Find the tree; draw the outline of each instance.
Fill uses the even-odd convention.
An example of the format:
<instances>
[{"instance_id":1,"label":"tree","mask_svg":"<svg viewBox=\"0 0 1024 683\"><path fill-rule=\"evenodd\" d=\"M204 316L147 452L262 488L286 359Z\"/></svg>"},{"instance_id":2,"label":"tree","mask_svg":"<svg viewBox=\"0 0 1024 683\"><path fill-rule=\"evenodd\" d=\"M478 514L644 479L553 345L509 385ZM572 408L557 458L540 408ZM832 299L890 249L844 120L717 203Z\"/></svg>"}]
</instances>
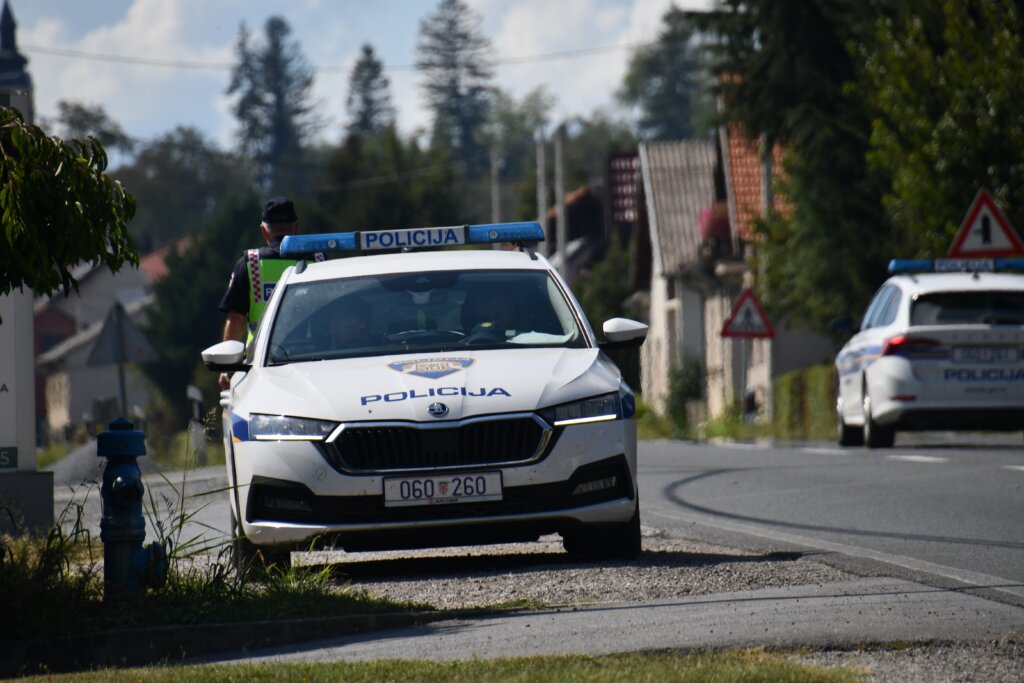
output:
<instances>
[{"instance_id":1,"label":"tree","mask_svg":"<svg viewBox=\"0 0 1024 683\"><path fill-rule=\"evenodd\" d=\"M541 86L526 94L520 102L500 89L494 90L488 118L479 135L480 140L502 160L502 174L508 177L520 177L534 170L535 138L538 130L546 127L549 122L548 116L554 105L556 99Z\"/></svg>"},{"instance_id":2,"label":"tree","mask_svg":"<svg viewBox=\"0 0 1024 683\"><path fill-rule=\"evenodd\" d=\"M211 399L216 396L216 376L202 365L200 353L206 347L220 341L224 319L217 306L226 289L232 268L246 247L252 246L257 232L256 222L258 201L254 195L245 192L225 197L221 202L217 212L197 230L197 239L184 254L170 253L167 260L168 273L154 285L155 304L149 309L145 332L160 358L143 366L143 371L164 396L168 407L174 411L178 422L186 420L184 396L189 383L209 389L204 393ZM250 226L249 230L240 229L240 226Z\"/></svg>"},{"instance_id":3,"label":"tree","mask_svg":"<svg viewBox=\"0 0 1024 683\"><path fill-rule=\"evenodd\" d=\"M1020 114L1020 103L1024 98L1024 41L1021 36L1024 21L1019 4L1009 0L978 0L924 4L902 1L895 15L878 20L876 41L862 47L865 91L872 115L870 162L889 181L884 204L901 238L904 254L932 257L946 253L971 200L980 187L987 186L1017 229L1024 225L1024 122Z\"/></svg>"},{"instance_id":4,"label":"tree","mask_svg":"<svg viewBox=\"0 0 1024 683\"><path fill-rule=\"evenodd\" d=\"M628 246L621 245L616 237L612 238L601 259L592 264L587 270L579 275L574 285L580 304L592 325L599 329L603 321L616 317L627 315L625 303L631 292L629 285L630 253Z\"/></svg>"},{"instance_id":5,"label":"tree","mask_svg":"<svg viewBox=\"0 0 1024 683\"><path fill-rule=\"evenodd\" d=\"M132 236L140 247L152 247L196 231L215 214L226 197L248 186L248 180L237 159L221 151L196 128L179 127L142 146L131 164L120 167L114 175L130 188L137 200L138 209L130 225Z\"/></svg>"},{"instance_id":6,"label":"tree","mask_svg":"<svg viewBox=\"0 0 1024 683\"><path fill-rule=\"evenodd\" d=\"M71 273L71 267L85 261L105 265L115 272L125 263L138 264L138 257L127 229L135 208L135 201L122 184L106 176L107 157L102 145L94 138L67 141L47 136L39 127L26 124L15 109L1 108L0 113L0 295L29 286L37 295L48 295L61 288L66 295L78 285Z\"/></svg>"},{"instance_id":7,"label":"tree","mask_svg":"<svg viewBox=\"0 0 1024 683\"><path fill-rule=\"evenodd\" d=\"M434 113L433 144L450 146L470 177L480 175L488 164L488 152L477 136L487 119L491 95L492 61L489 41L480 32L478 16L460 0L442 0L436 11L420 23L416 65L422 74L428 103Z\"/></svg>"},{"instance_id":8,"label":"tree","mask_svg":"<svg viewBox=\"0 0 1024 683\"><path fill-rule=\"evenodd\" d=\"M401 139L394 127L390 127L368 138L350 136L343 145L328 154L323 182L315 187L318 211L329 218L332 229L342 231L373 228L396 228L458 223L460 219L453 198L453 164L446 148L436 148L424 151L412 140L406 142Z\"/></svg>"},{"instance_id":9,"label":"tree","mask_svg":"<svg viewBox=\"0 0 1024 683\"><path fill-rule=\"evenodd\" d=\"M117 122L111 120L102 106L61 100L57 103L58 115L52 120L44 120L42 126L55 131L64 139L83 139L90 136L96 138L105 149L113 149L129 155L134 151L136 141L129 137Z\"/></svg>"},{"instance_id":10,"label":"tree","mask_svg":"<svg viewBox=\"0 0 1024 683\"><path fill-rule=\"evenodd\" d=\"M633 52L621 87L617 94L619 100L640 110L638 125L640 138L662 140L676 140L692 137L698 128L696 120L699 114L707 118L710 113L706 104L701 102L700 75L702 68L698 51L694 44L694 26L687 13L672 5L662 18L662 28L656 41Z\"/></svg>"},{"instance_id":11,"label":"tree","mask_svg":"<svg viewBox=\"0 0 1024 683\"><path fill-rule=\"evenodd\" d=\"M301 164L302 148L307 137L318 124L312 99L313 71L306 61L297 42L290 39L291 29L283 18L274 15L266 21L263 45L252 45L248 31L244 24L240 28L236 49L238 59L226 94L236 97L232 109L239 121L239 150L255 164L257 182L263 190L273 189L284 192L302 184Z\"/></svg>"},{"instance_id":12,"label":"tree","mask_svg":"<svg viewBox=\"0 0 1024 683\"><path fill-rule=\"evenodd\" d=\"M393 125L395 120L395 111L391 101L388 78L384 75L383 64L377 57L371 45L364 44L359 58L350 73L348 94L346 104L349 117L348 134L366 137L376 134Z\"/></svg>"},{"instance_id":13,"label":"tree","mask_svg":"<svg viewBox=\"0 0 1024 683\"><path fill-rule=\"evenodd\" d=\"M769 150L778 142L786 152L781 184L776 188L785 198L789 209L762 222L757 246L765 302L774 314L814 329L823 329L830 318L859 313L884 275L891 248L890 227L881 205L884 184L868 169L866 161L870 124L862 94L854 87L859 73L850 46L872 42L874 21L885 12L887 0L836 3L829 0L726 0L718 11L703 16L694 15L694 22L711 36L712 72L718 74L724 120L738 123L751 139L762 139Z\"/></svg>"}]
</instances>

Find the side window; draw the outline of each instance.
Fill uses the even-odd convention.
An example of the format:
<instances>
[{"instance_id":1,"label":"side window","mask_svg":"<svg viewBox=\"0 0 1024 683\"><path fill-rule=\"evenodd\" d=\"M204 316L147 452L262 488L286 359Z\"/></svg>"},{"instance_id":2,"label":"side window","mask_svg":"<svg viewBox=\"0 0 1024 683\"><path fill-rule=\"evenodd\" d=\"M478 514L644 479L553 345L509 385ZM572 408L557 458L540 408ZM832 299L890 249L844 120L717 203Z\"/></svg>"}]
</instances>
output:
<instances>
[{"instance_id":1,"label":"side window","mask_svg":"<svg viewBox=\"0 0 1024 683\"><path fill-rule=\"evenodd\" d=\"M902 291L897 287L893 285L891 293L883 308L880 311L876 326L886 326L892 324L896 317L902 298Z\"/></svg>"},{"instance_id":2,"label":"side window","mask_svg":"<svg viewBox=\"0 0 1024 683\"><path fill-rule=\"evenodd\" d=\"M875 295L869 305L863 319L860 329L862 331L869 329L877 325L876 321L881 310L887 301L892 287L891 285L884 285Z\"/></svg>"}]
</instances>

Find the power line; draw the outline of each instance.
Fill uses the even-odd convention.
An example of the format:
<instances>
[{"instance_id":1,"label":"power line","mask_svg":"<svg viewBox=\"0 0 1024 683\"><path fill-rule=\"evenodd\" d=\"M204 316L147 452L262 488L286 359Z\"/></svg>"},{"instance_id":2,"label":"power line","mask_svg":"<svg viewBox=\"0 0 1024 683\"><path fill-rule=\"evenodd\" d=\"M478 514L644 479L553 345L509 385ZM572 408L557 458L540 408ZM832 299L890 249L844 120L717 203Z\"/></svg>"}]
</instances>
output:
<instances>
[{"instance_id":1,"label":"power line","mask_svg":"<svg viewBox=\"0 0 1024 683\"><path fill-rule=\"evenodd\" d=\"M153 58L130 55L122 55L22 44L20 47L28 52L63 57L122 64L198 70L232 70L236 65L232 63ZM651 43L626 43L600 46L525 56L500 58L492 61L493 65L512 65L572 58L623 50L638 49ZM312 65L313 70L323 72L347 72L347 67L336 65ZM408 71L417 69L415 64L384 66L387 71Z\"/></svg>"}]
</instances>

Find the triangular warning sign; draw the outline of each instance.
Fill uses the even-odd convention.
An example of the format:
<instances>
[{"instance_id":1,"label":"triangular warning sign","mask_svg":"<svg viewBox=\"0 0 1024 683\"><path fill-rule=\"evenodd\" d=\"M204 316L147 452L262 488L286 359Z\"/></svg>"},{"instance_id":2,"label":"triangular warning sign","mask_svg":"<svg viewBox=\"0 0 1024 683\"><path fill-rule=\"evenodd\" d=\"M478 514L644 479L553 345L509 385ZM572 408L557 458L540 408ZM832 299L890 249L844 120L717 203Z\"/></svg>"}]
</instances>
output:
<instances>
[{"instance_id":1,"label":"triangular warning sign","mask_svg":"<svg viewBox=\"0 0 1024 683\"><path fill-rule=\"evenodd\" d=\"M1005 216L986 189L982 188L972 203L949 251L949 258L985 258L1024 255L1024 245Z\"/></svg>"},{"instance_id":2,"label":"triangular warning sign","mask_svg":"<svg viewBox=\"0 0 1024 683\"><path fill-rule=\"evenodd\" d=\"M98 366L128 362L148 362L156 359L156 353L145 335L136 325L120 303L115 301L109 310L97 339L87 361L87 366Z\"/></svg>"},{"instance_id":3,"label":"triangular warning sign","mask_svg":"<svg viewBox=\"0 0 1024 683\"><path fill-rule=\"evenodd\" d=\"M760 338L773 338L775 333L760 303L750 288L746 288L741 293L735 303L729 317L723 326L721 333L723 337Z\"/></svg>"}]
</instances>

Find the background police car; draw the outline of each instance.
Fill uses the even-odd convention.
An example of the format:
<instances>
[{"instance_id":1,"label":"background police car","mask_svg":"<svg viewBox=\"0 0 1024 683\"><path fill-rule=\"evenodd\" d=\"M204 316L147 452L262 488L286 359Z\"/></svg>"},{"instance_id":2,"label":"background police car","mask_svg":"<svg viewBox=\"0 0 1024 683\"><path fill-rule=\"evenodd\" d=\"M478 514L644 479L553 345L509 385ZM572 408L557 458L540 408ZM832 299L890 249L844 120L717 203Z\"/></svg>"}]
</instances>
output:
<instances>
[{"instance_id":1,"label":"background police car","mask_svg":"<svg viewBox=\"0 0 1024 683\"><path fill-rule=\"evenodd\" d=\"M838 378L837 414L838 440L842 446L863 442L870 448L892 446L897 430L1020 430L1024 424L1024 274L1024 261L1015 259L963 261L941 260L892 261L889 272L897 273L883 284L868 306L859 332L842 348L836 359ZM960 272L933 272L938 270L967 269Z\"/></svg>"}]
</instances>

